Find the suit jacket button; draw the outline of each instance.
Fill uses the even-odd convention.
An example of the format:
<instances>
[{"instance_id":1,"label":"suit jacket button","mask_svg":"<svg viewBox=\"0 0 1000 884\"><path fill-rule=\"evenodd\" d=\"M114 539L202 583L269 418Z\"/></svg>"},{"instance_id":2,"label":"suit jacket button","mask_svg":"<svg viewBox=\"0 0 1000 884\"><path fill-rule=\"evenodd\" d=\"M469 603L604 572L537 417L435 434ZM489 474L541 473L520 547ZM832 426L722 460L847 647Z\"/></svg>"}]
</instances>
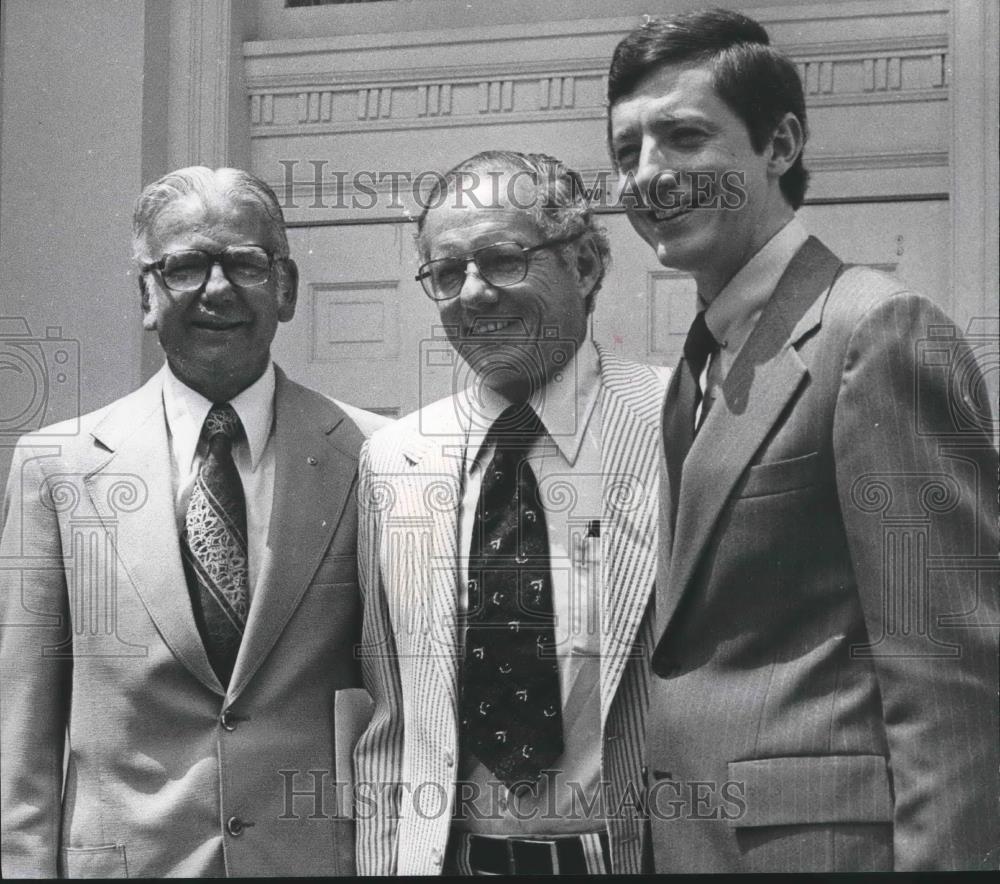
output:
<instances>
[{"instance_id":1,"label":"suit jacket button","mask_svg":"<svg viewBox=\"0 0 1000 884\"><path fill-rule=\"evenodd\" d=\"M244 831L244 822L237 817L234 816L229 818L226 825L228 833L234 837L240 837Z\"/></svg>"},{"instance_id":2,"label":"suit jacket button","mask_svg":"<svg viewBox=\"0 0 1000 884\"><path fill-rule=\"evenodd\" d=\"M222 712L220 719L220 724L223 729L227 731L235 731L237 724L237 717L228 708Z\"/></svg>"}]
</instances>

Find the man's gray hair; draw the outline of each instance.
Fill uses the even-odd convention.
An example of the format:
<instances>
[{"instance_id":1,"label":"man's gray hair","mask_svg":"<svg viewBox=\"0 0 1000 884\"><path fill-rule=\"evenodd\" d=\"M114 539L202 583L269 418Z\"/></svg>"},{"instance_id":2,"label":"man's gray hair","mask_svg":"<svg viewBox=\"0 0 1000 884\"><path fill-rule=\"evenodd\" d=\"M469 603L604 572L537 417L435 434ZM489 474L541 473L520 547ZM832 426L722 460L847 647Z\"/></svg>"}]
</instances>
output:
<instances>
[{"instance_id":1,"label":"man's gray hair","mask_svg":"<svg viewBox=\"0 0 1000 884\"><path fill-rule=\"evenodd\" d=\"M259 204L265 211L276 258L286 258L290 255L283 213L275 194L265 182L245 171L233 168L221 168L213 170L204 166L192 166L171 172L146 187L136 201L133 216L132 241L133 258L138 261L149 259L146 248L148 234L160 212L173 202L191 196L197 197L204 203L221 197L237 202L244 201Z\"/></svg>"},{"instance_id":2,"label":"man's gray hair","mask_svg":"<svg viewBox=\"0 0 1000 884\"><path fill-rule=\"evenodd\" d=\"M589 235L599 255L602 270L587 297L586 308L588 314L593 312L597 294L610 264L610 245L604 228L598 225L581 177L576 171L550 155L502 150L489 150L477 154L461 162L436 179L434 186L423 200L424 209L418 219L417 244L423 258L429 257L422 236L428 213L441 206L460 189L469 200L468 191L474 189L467 186L478 175L486 175L496 183L496 176L506 173L517 176L517 184L526 178L534 188L533 197L526 201L517 196L517 208L523 208L548 238L560 238ZM505 208L507 203L498 192L498 203L487 208ZM559 251L563 257L576 247L570 242Z\"/></svg>"}]
</instances>

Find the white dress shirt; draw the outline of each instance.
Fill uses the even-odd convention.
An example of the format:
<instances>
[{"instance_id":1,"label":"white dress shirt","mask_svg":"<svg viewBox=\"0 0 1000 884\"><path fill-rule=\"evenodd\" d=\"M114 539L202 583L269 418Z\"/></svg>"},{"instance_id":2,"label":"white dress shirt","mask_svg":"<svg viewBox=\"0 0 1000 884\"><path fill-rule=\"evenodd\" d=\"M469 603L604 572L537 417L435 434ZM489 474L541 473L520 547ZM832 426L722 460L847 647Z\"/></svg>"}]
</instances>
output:
<instances>
[{"instance_id":1,"label":"white dress shirt","mask_svg":"<svg viewBox=\"0 0 1000 884\"><path fill-rule=\"evenodd\" d=\"M705 310L705 322L721 348L708 362L699 379L704 401L716 396L716 388L722 384L744 344L754 329L766 304L792 259L809 237L798 217L793 217L741 268L708 305L699 299L699 310ZM695 418L697 425L703 405L699 403Z\"/></svg>"},{"instance_id":2,"label":"white dress shirt","mask_svg":"<svg viewBox=\"0 0 1000 884\"><path fill-rule=\"evenodd\" d=\"M472 803L484 819L461 818L461 786L456 829L491 835L562 834L599 831L604 825L600 800L593 811L585 813L586 805L601 788L600 649L601 550L600 523L602 508L600 384L599 357L588 337L566 369L528 400L547 430L528 453L544 504L551 565L557 658L562 702L564 753L551 767L560 773L541 777L535 797L527 794L515 799L475 755L460 758L458 781L477 784L481 799L466 805L466 817L472 817ZM511 403L503 396L483 387L475 409L469 409L465 449L465 482L460 518L460 612L467 612L468 559L483 473L495 453L495 443L484 444L491 424Z\"/></svg>"},{"instance_id":3,"label":"white dress shirt","mask_svg":"<svg viewBox=\"0 0 1000 884\"><path fill-rule=\"evenodd\" d=\"M233 456L245 495L247 515L249 590L253 597L267 540L274 492L275 454L271 441L274 411L275 371L270 361L261 377L229 402L239 417L246 435L233 445ZM201 465L207 452L207 445L201 438L202 427L213 403L181 382L167 366L165 370L163 397L171 455L178 537L184 529L187 506Z\"/></svg>"}]
</instances>

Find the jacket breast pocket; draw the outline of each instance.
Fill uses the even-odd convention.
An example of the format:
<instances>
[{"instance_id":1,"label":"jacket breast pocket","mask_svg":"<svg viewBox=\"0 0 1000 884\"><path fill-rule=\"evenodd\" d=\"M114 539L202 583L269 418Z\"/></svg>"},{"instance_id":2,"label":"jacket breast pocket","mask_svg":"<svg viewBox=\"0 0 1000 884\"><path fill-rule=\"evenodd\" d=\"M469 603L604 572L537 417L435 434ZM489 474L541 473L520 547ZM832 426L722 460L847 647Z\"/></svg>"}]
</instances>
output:
<instances>
[{"instance_id":1,"label":"jacket breast pocket","mask_svg":"<svg viewBox=\"0 0 1000 884\"><path fill-rule=\"evenodd\" d=\"M816 483L819 469L819 453L814 451L794 458L753 465L747 471L746 478L737 496L741 498L755 497L778 494L810 486Z\"/></svg>"},{"instance_id":2,"label":"jacket breast pocket","mask_svg":"<svg viewBox=\"0 0 1000 884\"><path fill-rule=\"evenodd\" d=\"M312 579L312 584L344 584L357 582L357 561L355 555L327 555L321 561Z\"/></svg>"},{"instance_id":3,"label":"jacket breast pocket","mask_svg":"<svg viewBox=\"0 0 1000 884\"><path fill-rule=\"evenodd\" d=\"M128 874L125 845L104 845L93 847L67 847L60 850L61 876L67 878L127 878Z\"/></svg>"}]
</instances>

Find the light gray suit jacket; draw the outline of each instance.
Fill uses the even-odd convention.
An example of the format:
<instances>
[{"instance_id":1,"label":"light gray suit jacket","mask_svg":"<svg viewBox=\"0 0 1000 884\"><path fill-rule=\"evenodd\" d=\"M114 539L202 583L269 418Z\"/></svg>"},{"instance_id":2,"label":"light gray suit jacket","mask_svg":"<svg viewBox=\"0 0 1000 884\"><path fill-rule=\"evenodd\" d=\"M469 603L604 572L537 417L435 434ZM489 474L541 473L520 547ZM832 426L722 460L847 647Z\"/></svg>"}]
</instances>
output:
<instances>
[{"instance_id":1,"label":"light gray suit jacket","mask_svg":"<svg viewBox=\"0 0 1000 884\"><path fill-rule=\"evenodd\" d=\"M266 555L229 690L217 681L196 628L181 562L160 373L138 391L80 420L80 432L49 446L44 432L22 440L15 457L4 506L0 569L0 661L2 824L2 869L4 876L174 876L353 873L353 832L350 820L338 818L332 783L335 766L334 694L360 683L354 652L361 628L356 569L356 465L364 435L337 404L291 381L278 369L275 398L275 495ZM64 746L68 748L68 770L63 777Z\"/></svg>"},{"instance_id":2,"label":"light gray suit jacket","mask_svg":"<svg viewBox=\"0 0 1000 884\"><path fill-rule=\"evenodd\" d=\"M363 673L376 705L369 728L359 741L355 755L357 781L371 793L358 799L358 874L438 874L441 870L452 817L459 747L457 706L459 685L458 594L458 545L465 428L454 399L445 399L373 435L362 453L359 484L359 574L364 603ZM656 566L657 471L659 412L667 371L626 362L605 351L600 352L602 432L602 648L600 681L602 729L604 778L610 782L609 806L627 809L609 822L614 870L640 871L642 815L629 813L641 788L641 758L651 633L648 609ZM420 427L433 428L434 435L421 434ZM398 793L388 786L403 783Z\"/></svg>"}]
</instances>

